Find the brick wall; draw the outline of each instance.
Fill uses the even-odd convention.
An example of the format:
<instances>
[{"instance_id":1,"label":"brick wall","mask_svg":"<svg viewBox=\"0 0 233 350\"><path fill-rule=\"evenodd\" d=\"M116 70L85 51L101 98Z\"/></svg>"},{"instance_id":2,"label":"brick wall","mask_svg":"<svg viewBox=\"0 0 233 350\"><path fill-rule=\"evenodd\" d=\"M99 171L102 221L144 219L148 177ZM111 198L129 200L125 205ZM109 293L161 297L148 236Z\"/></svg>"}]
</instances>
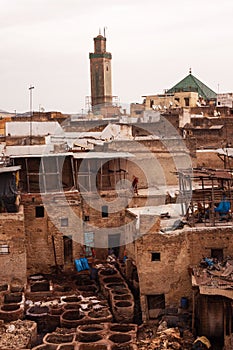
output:
<instances>
[{"instance_id":1,"label":"brick wall","mask_svg":"<svg viewBox=\"0 0 233 350\"><path fill-rule=\"evenodd\" d=\"M7 244L9 247L9 254L4 255L0 254L0 279L1 283L11 283L14 279L18 279L24 285L26 281L26 244L25 240L24 217L23 208L21 205L18 213L0 213L0 244Z\"/></svg>"},{"instance_id":2,"label":"brick wall","mask_svg":"<svg viewBox=\"0 0 233 350\"><path fill-rule=\"evenodd\" d=\"M192 302L192 291L191 278L188 272L188 267L198 265L203 256L211 256L211 249L223 249L223 253L224 257L233 255L233 230L229 227L217 227L189 228L173 232L168 234L158 233L158 228L155 224L150 233L145 235L136 241L134 247L135 249L133 258L132 251L132 244L129 250L131 256L136 262L139 278L141 297L141 303L144 320L148 318L148 314L147 295L153 295L164 294L166 306L173 306L180 307L180 298L186 297ZM160 260L152 261L152 253L160 253Z\"/></svg>"}]
</instances>

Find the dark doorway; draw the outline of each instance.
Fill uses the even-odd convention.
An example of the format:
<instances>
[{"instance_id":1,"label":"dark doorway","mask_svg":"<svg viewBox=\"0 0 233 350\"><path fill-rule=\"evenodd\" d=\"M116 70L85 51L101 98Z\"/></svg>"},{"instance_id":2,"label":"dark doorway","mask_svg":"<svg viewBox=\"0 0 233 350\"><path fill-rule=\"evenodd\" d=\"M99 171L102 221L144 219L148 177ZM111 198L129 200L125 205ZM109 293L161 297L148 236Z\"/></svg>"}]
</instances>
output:
<instances>
[{"instance_id":1,"label":"dark doorway","mask_svg":"<svg viewBox=\"0 0 233 350\"><path fill-rule=\"evenodd\" d=\"M121 237L120 233L118 234L114 234L108 235L108 246L109 250L113 250L114 255L117 257L119 257L120 243L120 235Z\"/></svg>"},{"instance_id":2,"label":"dark doorway","mask_svg":"<svg viewBox=\"0 0 233 350\"><path fill-rule=\"evenodd\" d=\"M161 309L165 309L165 295L163 294L159 294L157 295L147 295L148 312L149 318L150 319L156 319L161 311Z\"/></svg>"},{"instance_id":3,"label":"dark doorway","mask_svg":"<svg viewBox=\"0 0 233 350\"><path fill-rule=\"evenodd\" d=\"M65 264L73 262L73 247L72 236L63 236L63 240L64 254L64 260Z\"/></svg>"},{"instance_id":4,"label":"dark doorway","mask_svg":"<svg viewBox=\"0 0 233 350\"><path fill-rule=\"evenodd\" d=\"M213 258L217 258L219 262L220 261L223 261L223 249L211 249L211 257Z\"/></svg>"}]
</instances>

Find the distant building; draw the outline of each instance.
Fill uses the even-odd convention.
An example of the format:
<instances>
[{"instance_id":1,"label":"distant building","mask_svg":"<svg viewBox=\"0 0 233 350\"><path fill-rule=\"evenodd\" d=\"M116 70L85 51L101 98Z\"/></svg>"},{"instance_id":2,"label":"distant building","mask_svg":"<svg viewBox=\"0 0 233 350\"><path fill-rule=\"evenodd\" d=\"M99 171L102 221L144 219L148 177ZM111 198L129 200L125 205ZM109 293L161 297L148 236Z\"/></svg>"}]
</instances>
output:
<instances>
[{"instance_id":1,"label":"distant building","mask_svg":"<svg viewBox=\"0 0 233 350\"><path fill-rule=\"evenodd\" d=\"M220 93L222 94L217 94L217 106L220 107L226 107L233 108L233 93Z\"/></svg>"},{"instance_id":2,"label":"distant building","mask_svg":"<svg viewBox=\"0 0 233 350\"><path fill-rule=\"evenodd\" d=\"M164 94L151 95L143 96L145 99L145 108L148 109L154 108L152 109L164 110L173 108L184 107L192 107L210 105L216 105L217 94L211 89L193 75L190 70L189 74L183 79L170 89L166 90Z\"/></svg>"}]
</instances>

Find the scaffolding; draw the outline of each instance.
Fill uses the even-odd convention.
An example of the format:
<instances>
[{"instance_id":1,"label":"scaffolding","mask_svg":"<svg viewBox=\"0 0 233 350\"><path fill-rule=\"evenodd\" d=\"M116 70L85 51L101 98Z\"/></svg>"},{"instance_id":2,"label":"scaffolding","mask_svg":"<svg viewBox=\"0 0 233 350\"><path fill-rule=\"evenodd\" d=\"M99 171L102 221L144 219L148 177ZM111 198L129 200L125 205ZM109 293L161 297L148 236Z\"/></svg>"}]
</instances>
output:
<instances>
[{"instance_id":1,"label":"scaffolding","mask_svg":"<svg viewBox=\"0 0 233 350\"><path fill-rule=\"evenodd\" d=\"M192 174L189 174L184 171L180 171L179 174L180 192L182 200L182 211L186 212L186 216L191 225L195 226L198 224L203 224L206 226L214 226L232 223L232 215L231 211L233 207L233 199L232 195L233 187L233 175L230 170L222 169L210 169L202 168L200 169L193 169ZM188 202L189 197L190 198L189 205ZM191 190L191 196L189 195Z\"/></svg>"}]
</instances>

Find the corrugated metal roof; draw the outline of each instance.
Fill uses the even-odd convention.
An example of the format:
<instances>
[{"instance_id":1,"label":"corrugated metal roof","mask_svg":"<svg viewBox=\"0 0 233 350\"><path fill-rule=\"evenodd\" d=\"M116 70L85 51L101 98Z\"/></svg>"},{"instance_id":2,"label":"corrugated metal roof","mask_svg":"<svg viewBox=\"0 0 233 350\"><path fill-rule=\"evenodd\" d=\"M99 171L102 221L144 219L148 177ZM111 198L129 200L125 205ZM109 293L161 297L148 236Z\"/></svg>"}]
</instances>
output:
<instances>
[{"instance_id":1,"label":"corrugated metal roof","mask_svg":"<svg viewBox=\"0 0 233 350\"><path fill-rule=\"evenodd\" d=\"M21 169L21 166L17 166L1 167L0 165L0 173L13 172L17 171Z\"/></svg>"}]
</instances>

